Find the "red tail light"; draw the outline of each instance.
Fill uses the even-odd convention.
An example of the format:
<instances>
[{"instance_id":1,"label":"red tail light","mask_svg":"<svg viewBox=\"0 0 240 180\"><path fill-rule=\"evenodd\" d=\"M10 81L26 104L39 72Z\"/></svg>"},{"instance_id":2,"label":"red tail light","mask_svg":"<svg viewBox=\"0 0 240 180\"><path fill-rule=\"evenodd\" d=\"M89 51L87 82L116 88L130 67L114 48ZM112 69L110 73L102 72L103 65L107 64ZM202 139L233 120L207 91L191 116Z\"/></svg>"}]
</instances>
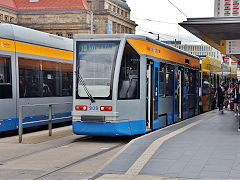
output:
<instances>
[{"instance_id":1,"label":"red tail light","mask_svg":"<svg viewBox=\"0 0 240 180\"><path fill-rule=\"evenodd\" d=\"M112 106L101 106L100 109L100 111L112 111Z\"/></svg>"},{"instance_id":2,"label":"red tail light","mask_svg":"<svg viewBox=\"0 0 240 180\"><path fill-rule=\"evenodd\" d=\"M87 111L87 106L77 106L74 108L78 111Z\"/></svg>"}]
</instances>

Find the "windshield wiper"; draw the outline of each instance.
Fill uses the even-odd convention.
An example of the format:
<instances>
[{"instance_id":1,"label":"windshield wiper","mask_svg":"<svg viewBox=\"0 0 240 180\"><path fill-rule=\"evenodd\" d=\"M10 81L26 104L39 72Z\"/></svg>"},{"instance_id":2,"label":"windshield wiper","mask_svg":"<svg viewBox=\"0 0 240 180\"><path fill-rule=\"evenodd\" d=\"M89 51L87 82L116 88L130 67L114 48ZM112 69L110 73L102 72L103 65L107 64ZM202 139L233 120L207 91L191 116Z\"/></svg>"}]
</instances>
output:
<instances>
[{"instance_id":1,"label":"windshield wiper","mask_svg":"<svg viewBox=\"0 0 240 180\"><path fill-rule=\"evenodd\" d=\"M93 104L94 103L96 102L94 98L92 96L88 89L87 90L86 84L83 78L79 72L78 73L79 81L85 91L87 95Z\"/></svg>"}]
</instances>

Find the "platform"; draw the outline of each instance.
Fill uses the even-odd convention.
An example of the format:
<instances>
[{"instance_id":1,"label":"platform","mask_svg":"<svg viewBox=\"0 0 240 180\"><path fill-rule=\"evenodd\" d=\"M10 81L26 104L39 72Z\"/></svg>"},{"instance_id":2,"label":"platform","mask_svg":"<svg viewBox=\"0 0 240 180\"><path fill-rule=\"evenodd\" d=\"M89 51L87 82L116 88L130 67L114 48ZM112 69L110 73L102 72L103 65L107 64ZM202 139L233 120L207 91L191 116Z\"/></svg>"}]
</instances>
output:
<instances>
[{"instance_id":1,"label":"platform","mask_svg":"<svg viewBox=\"0 0 240 180\"><path fill-rule=\"evenodd\" d=\"M123 149L101 170L97 176L97 179L163 179L167 178L202 179L223 179L240 180L240 132L237 131L238 127L238 121L233 112L227 111L222 115L216 110L198 116L146 135L133 140Z\"/></svg>"}]
</instances>

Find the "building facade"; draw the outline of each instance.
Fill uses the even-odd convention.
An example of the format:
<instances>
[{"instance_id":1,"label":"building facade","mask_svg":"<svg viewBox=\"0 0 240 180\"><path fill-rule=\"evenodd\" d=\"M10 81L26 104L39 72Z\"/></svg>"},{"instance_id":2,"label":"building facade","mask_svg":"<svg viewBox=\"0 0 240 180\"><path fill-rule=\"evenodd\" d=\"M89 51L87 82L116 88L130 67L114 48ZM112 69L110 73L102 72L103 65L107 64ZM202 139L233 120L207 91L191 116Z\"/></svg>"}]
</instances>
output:
<instances>
[{"instance_id":1,"label":"building facade","mask_svg":"<svg viewBox=\"0 0 240 180\"><path fill-rule=\"evenodd\" d=\"M214 13L215 17L219 17L232 16L239 16L239 8L240 0L215 0L215 6Z\"/></svg>"},{"instance_id":2,"label":"building facade","mask_svg":"<svg viewBox=\"0 0 240 180\"><path fill-rule=\"evenodd\" d=\"M64 37L71 38L73 37L73 34L86 34L91 33L91 27L93 27L93 33L97 34L130 33L135 33L135 29L136 25L135 22L130 20L130 9L127 4L125 0L74 0L60 1L56 0L53 4L52 0L0 0L0 21L4 23L11 23L34 29ZM91 16L93 11L93 21L91 21L92 17Z\"/></svg>"},{"instance_id":3,"label":"building facade","mask_svg":"<svg viewBox=\"0 0 240 180\"><path fill-rule=\"evenodd\" d=\"M135 33L136 24L134 21L130 20L130 13L131 11L125 0L89 0L87 1L88 3L90 8L93 12L94 16L94 30L96 34L111 34L128 33L130 34Z\"/></svg>"},{"instance_id":4,"label":"building facade","mask_svg":"<svg viewBox=\"0 0 240 180\"><path fill-rule=\"evenodd\" d=\"M205 57L208 56L212 57L216 59L222 60L222 56L221 53L212 47L208 45L197 45L183 44L185 45L181 44L177 44L176 47L191 54L201 57Z\"/></svg>"}]
</instances>

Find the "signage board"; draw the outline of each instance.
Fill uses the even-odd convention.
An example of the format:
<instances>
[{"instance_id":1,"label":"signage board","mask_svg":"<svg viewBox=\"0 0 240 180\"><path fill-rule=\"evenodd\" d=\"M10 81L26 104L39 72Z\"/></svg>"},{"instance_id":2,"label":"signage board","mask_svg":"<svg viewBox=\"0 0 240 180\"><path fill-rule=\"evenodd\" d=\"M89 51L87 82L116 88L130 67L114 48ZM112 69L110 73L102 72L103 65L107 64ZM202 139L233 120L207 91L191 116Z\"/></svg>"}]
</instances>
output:
<instances>
[{"instance_id":1,"label":"signage board","mask_svg":"<svg viewBox=\"0 0 240 180\"><path fill-rule=\"evenodd\" d=\"M240 40L225 40L221 41L221 53L224 54L231 55L236 54L240 54Z\"/></svg>"}]
</instances>

